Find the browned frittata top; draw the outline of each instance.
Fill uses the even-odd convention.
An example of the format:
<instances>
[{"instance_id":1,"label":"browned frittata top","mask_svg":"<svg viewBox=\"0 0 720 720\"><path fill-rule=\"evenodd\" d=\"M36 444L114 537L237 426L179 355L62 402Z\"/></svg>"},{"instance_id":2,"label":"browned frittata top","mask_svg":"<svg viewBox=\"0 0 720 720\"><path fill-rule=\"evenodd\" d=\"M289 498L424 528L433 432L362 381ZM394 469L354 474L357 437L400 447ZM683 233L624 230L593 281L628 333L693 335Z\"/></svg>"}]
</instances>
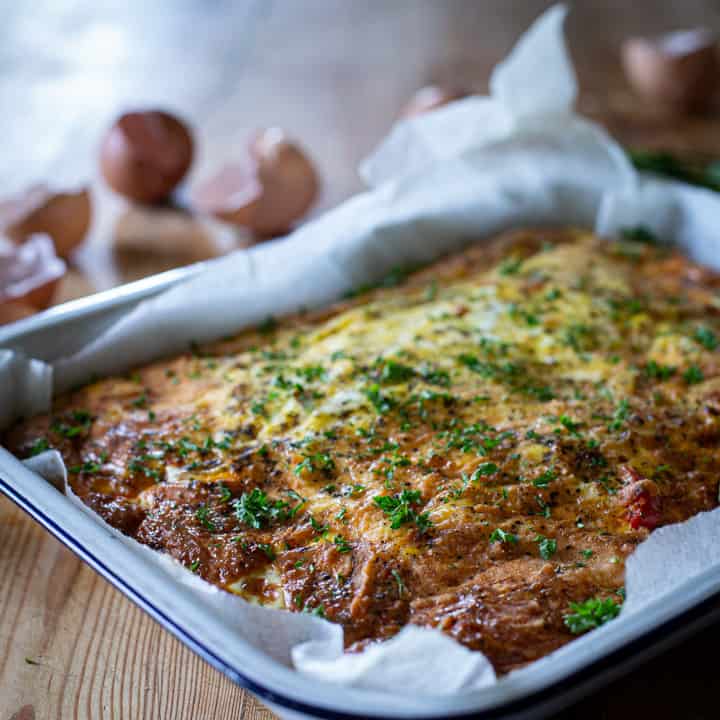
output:
<instances>
[{"instance_id":1,"label":"browned frittata top","mask_svg":"<svg viewBox=\"0 0 720 720\"><path fill-rule=\"evenodd\" d=\"M720 324L717 276L674 253L643 243L644 232L612 244L578 231L522 231L485 244L406 277L400 273L325 312L272 321L238 337L90 385L58 400L53 414L20 424L4 440L21 457L56 447L69 465L71 488L106 521L142 543L169 554L208 581L258 603L321 615L343 626L349 650L392 635L408 623L438 627L468 647L483 651L502 673L540 657L617 614L623 598L624 559L655 528L717 506L719 470Z\"/></svg>"}]
</instances>

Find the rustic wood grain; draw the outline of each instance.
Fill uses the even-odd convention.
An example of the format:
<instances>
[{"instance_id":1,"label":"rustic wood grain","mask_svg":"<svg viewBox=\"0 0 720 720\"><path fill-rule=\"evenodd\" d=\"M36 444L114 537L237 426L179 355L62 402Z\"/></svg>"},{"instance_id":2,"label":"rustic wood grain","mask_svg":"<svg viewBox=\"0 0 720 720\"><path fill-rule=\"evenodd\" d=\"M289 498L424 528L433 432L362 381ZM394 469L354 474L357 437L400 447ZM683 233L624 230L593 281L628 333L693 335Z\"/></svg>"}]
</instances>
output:
<instances>
[{"instance_id":1,"label":"rustic wood grain","mask_svg":"<svg viewBox=\"0 0 720 720\"><path fill-rule=\"evenodd\" d=\"M150 719L243 718L262 720L273 716L251 696L243 692L173 638L44 531L4 499L0 503L0 567L3 571L0 598L0 719L29 720L97 718Z\"/></svg>"},{"instance_id":2,"label":"rustic wood grain","mask_svg":"<svg viewBox=\"0 0 720 720\"><path fill-rule=\"evenodd\" d=\"M0 136L3 140L0 186L3 195L40 178L59 184L91 181L95 205L94 228L55 298L58 302L248 243L246 236L192 218L180 208L134 209L109 193L97 176L96 152L103 130L122 109L144 105L165 106L180 112L195 125L200 150L191 177L177 199L182 206L189 186L232 155L253 128L280 124L301 140L320 168L324 188L315 215L361 189L355 167L385 133L412 92L428 82L445 82L485 91L491 67L509 50L517 36L549 2L542 0L370 0L196 1L156 0L152 3L38 2L7 4L0 36ZM273 716L259 703L192 654L8 502L0 498L0 720L90 719L215 720L268 718ZM569 42L582 88L579 108L604 124L625 144L720 155L720 123L717 112L701 117L673 117L637 101L626 86L618 60L618 47L625 36L704 24L720 30L720 5L712 0L642 2L577 0L568 22ZM564 712L562 719L717 718L712 690L720 628L713 628Z\"/></svg>"}]
</instances>

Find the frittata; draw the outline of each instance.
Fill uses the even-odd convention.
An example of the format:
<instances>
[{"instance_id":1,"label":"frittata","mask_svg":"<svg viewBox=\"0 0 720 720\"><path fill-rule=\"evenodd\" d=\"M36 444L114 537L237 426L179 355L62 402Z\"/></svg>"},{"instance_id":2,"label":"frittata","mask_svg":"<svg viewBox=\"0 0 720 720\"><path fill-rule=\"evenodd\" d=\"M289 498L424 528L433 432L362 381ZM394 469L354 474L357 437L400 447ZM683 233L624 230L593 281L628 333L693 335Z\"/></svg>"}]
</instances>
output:
<instances>
[{"instance_id":1,"label":"frittata","mask_svg":"<svg viewBox=\"0 0 720 720\"><path fill-rule=\"evenodd\" d=\"M53 414L23 422L6 435L6 444L23 458L56 447L67 462L72 490L110 524L146 546L169 554L204 579L255 603L319 615L343 626L348 652L392 636L408 623L437 627L468 647L484 652L500 674L523 666L617 615L623 602L624 560L653 529L717 507L720 472L720 325L719 276L660 246L641 228L612 243L578 230L517 231L410 274L397 270L378 287L363 289L330 309L267 322L236 337L87 386L57 400Z\"/></svg>"}]
</instances>

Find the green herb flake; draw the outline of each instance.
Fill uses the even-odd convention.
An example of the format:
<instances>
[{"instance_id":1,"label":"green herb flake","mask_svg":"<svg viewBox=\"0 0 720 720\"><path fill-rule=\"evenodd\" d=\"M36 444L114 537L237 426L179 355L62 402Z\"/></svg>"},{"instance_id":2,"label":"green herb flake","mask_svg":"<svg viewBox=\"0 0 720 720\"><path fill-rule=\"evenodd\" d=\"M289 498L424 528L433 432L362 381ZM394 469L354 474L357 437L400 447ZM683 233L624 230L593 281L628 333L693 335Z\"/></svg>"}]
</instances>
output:
<instances>
[{"instance_id":1,"label":"green herb flake","mask_svg":"<svg viewBox=\"0 0 720 720\"><path fill-rule=\"evenodd\" d=\"M50 449L51 446L46 438L38 438L34 442L30 448L29 453L31 457L38 455Z\"/></svg>"},{"instance_id":2,"label":"green herb flake","mask_svg":"<svg viewBox=\"0 0 720 720\"><path fill-rule=\"evenodd\" d=\"M224 504L230 501L232 497L231 491L223 484L219 482L218 488L220 492L219 503Z\"/></svg>"},{"instance_id":3,"label":"green herb flake","mask_svg":"<svg viewBox=\"0 0 720 720\"><path fill-rule=\"evenodd\" d=\"M675 374L676 368L672 366L662 365L659 364L653 360L650 360L647 364L645 370L647 376L652 379L657 379L661 381L667 380Z\"/></svg>"},{"instance_id":4,"label":"green herb flake","mask_svg":"<svg viewBox=\"0 0 720 720\"><path fill-rule=\"evenodd\" d=\"M520 270L522 266L523 260L522 258L508 258L500 264L498 269L500 274L504 276L516 275Z\"/></svg>"},{"instance_id":5,"label":"green herb flake","mask_svg":"<svg viewBox=\"0 0 720 720\"><path fill-rule=\"evenodd\" d=\"M271 544L263 543L258 543L258 547L267 557L271 562L276 559L276 554Z\"/></svg>"},{"instance_id":6,"label":"green herb flake","mask_svg":"<svg viewBox=\"0 0 720 720\"><path fill-rule=\"evenodd\" d=\"M405 382L415 376L415 370L408 366L393 360L389 359L387 360L380 360L377 362L379 379L383 384L396 384Z\"/></svg>"},{"instance_id":7,"label":"green herb flake","mask_svg":"<svg viewBox=\"0 0 720 720\"><path fill-rule=\"evenodd\" d=\"M340 535L336 535L333 540L333 542L338 552L342 554L350 553L352 550L351 544L347 542L344 537Z\"/></svg>"},{"instance_id":8,"label":"green herb flake","mask_svg":"<svg viewBox=\"0 0 720 720\"><path fill-rule=\"evenodd\" d=\"M374 384L365 391L365 395L372 405L378 414L384 415L391 411L395 405L395 401L390 397L382 393L378 385Z\"/></svg>"},{"instance_id":9,"label":"green herb flake","mask_svg":"<svg viewBox=\"0 0 720 720\"><path fill-rule=\"evenodd\" d=\"M234 502L235 514L239 521L257 530L274 521L281 522L288 518L288 503L280 500L271 500L260 488L255 488L249 493L243 493L241 497Z\"/></svg>"},{"instance_id":10,"label":"green herb flake","mask_svg":"<svg viewBox=\"0 0 720 720\"><path fill-rule=\"evenodd\" d=\"M612 431L618 431L622 428L630 413L629 403L627 399L622 399L618 405L614 413L612 421L608 426L608 429Z\"/></svg>"},{"instance_id":11,"label":"green herb flake","mask_svg":"<svg viewBox=\"0 0 720 720\"><path fill-rule=\"evenodd\" d=\"M540 475L532 481L534 486L542 488L548 486L551 482L557 478L556 472L552 468L545 471Z\"/></svg>"},{"instance_id":12,"label":"green herb flake","mask_svg":"<svg viewBox=\"0 0 720 720\"><path fill-rule=\"evenodd\" d=\"M390 528L398 529L405 524L414 523L423 534L431 525L428 513L419 514L410 506L421 503L421 493L416 490L404 490L400 493L389 496L375 496L373 500L374 504L381 509L390 520Z\"/></svg>"},{"instance_id":13,"label":"green herb flake","mask_svg":"<svg viewBox=\"0 0 720 720\"><path fill-rule=\"evenodd\" d=\"M572 612L564 616L564 624L574 635L582 634L599 626L615 618L620 612L621 607L611 598L604 599L592 598L580 603L570 603L570 608Z\"/></svg>"},{"instance_id":14,"label":"green herb flake","mask_svg":"<svg viewBox=\"0 0 720 720\"><path fill-rule=\"evenodd\" d=\"M565 428L570 434L576 437L580 437L579 429L582 425L582 423L575 422L567 415L564 414L559 417L559 421Z\"/></svg>"},{"instance_id":15,"label":"green herb flake","mask_svg":"<svg viewBox=\"0 0 720 720\"><path fill-rule=\"evenodd\" d=\"M557 541L553 539L547 538L541 535L536 535L535 541L537 542L540 555L543 559L548 560L557 552Z\"/></svg>"},{"instance_id":16,"label":"green herb flake","mask_svg":"<svg viewBox=\"0 0 720 720\"><path fill-rule=\"evenodd\" d=\"M209 515L209 509L206 505L202 505L196 510L195 515L198 520L203 527L211 532L215 532L216 528L215 524L210 520Z\"/></svg>"},{"instance_id":17,"label":"green herb flake","mask_svg":"<svg viewBox=\"0 0 720 720\"><path fill-rule=\"evenodd\" d=\"M687 369L683 374L683 378L687 385L691 385L700 383L704 381L704 373L699 367L695 365L690 365Z\"/></svg>"},{"instance_id":18,"label":"green herb flake","mask_svg":"<svg viewBox=\"0 0 720 720\"><path fill-rule=\"evenodd\" d=\"M707 327L699 326L696 330L693 338L706 349L710 351L716 350L720 342L714 332Z\"/></svg>"},{"instance_id":19,"label":"green herb flake","mask_svg":"<svg viewBox=\"0 0 720 720\"><path fill-rule=\"evenodd\" d=\"M481 477L485 476L489 476L494 474L498 471L498 467L495 463L490 462L481 464L472 474L471 477L472 482L477 482Z\"/></svg>"},{"instance_id":20,"label":"green herb flake","mask_svg":"<svg viewBox=\"0 0 720 720\"><path fill-rule=\"evenodd\" d=\"M503 544L518 544L518 537L515 535L507 532L500 528L495 528L491 534L489 538L489 542L492 543L499 542Z\"/></svg>"}]
</instances>

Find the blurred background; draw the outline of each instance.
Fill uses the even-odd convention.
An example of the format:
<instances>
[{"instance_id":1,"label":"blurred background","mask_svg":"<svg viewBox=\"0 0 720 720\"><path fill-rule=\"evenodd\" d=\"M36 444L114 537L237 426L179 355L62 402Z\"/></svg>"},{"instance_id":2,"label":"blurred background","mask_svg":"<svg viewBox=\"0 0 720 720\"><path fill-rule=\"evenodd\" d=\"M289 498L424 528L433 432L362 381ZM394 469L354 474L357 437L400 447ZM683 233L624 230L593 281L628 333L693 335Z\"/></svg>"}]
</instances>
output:
<instances>
[{"instance_id":1,"label":"blurred background","mask_svg":"<svg viewBox=\"0 0 720 720\"><path fill-rule=\"evenodd\" d=\"M56 192L89 186L92 206L89 229L78 249L69 254L69 270L51 297L55 303L254 242L253 233L226 223L207 222L208 214L192 204L192 190L218 173L226 163L243 158L254 131L279 126L314 165L321 188L306 218L333 206L361 188L356 165L383 137L421 87L434 84L447 91L486 92L489 73L533 19L551 3L541 0L405 0L357 2L350 0L155 0L151 3L40 0L33 3L5 3L0 38L0 134L3 150L0 166L0 197L13 199L37 182ZM622 142L630 146L714 155L720 151L713 82L706 81L702 115L661 107L633 90L621 63L623 42L634 36L649 36L684 28L718 28L720 3L706 0L624 2L577 0L567 20L568 41L581 84L580 110L605 124ZM108 188L99 171L100 148L112 123L127 110L160 110L172 112L186 123L194 138L194 160L171 199L183 209L132 204Z\"/></svg>"},{"instance_id":2,"label":"blurred background","mask_svg":"<svg viewBox=\"0 0 720 720\"><path fill-rule=\"evenodd\" d=\"M59 222L48 209L61 192L86 188L91 210L75 246L65 253L67 269L50 275L50 294L40 304L57 303L265 239L287 228L271 226L260 232L255 195L277 182L307 196L278 224L291 226L330 208L362 188L355 168L402 115L467 92L487 92L488 74L537 15L553 3L539 0L159 0L144 3L37 0L19 4L3 1L0 34L0 201L0 225L21 243L27 227ZM7 568L0 585L0 717L21 720L50 717L195 718L201 706L204 718L267 717L261 706L183 648L4 500L0 500L0 567ZM720 155L720 125L714 31L720 30L719 0L575 0L567 24L568 43L580 83L579 110L605 125L628 149L666 151L649 162L658 170L678 167L704 182L706 164ZM604 717L716 718L711 690L714 668L710 658L720 633L714 629L591 699L564 717ZM166 124L131 119L127 127L114 125L123 112L161 109L180 117L194 137L193 163L159 202L134 202L116 190L127 191L128 171L124 164L140 144L141 162L163 171L163 142L178 143L178 133ZM707 30L670 44L657 40L659 33L696 28ZM260 146L252 138L265 128L282 128L282 143L271 133ZM0 255L0 286L12 261L13 248ZM629 38L651 38L632 57L628 57ZM30 198L25 191L37 182L50 188ZM229 176L216 177L230 161L236 166ZM417 97L417 91L430 84L437 89ZM101 173L101 147L108 158Z\"/></svg>"}]
</instances>

